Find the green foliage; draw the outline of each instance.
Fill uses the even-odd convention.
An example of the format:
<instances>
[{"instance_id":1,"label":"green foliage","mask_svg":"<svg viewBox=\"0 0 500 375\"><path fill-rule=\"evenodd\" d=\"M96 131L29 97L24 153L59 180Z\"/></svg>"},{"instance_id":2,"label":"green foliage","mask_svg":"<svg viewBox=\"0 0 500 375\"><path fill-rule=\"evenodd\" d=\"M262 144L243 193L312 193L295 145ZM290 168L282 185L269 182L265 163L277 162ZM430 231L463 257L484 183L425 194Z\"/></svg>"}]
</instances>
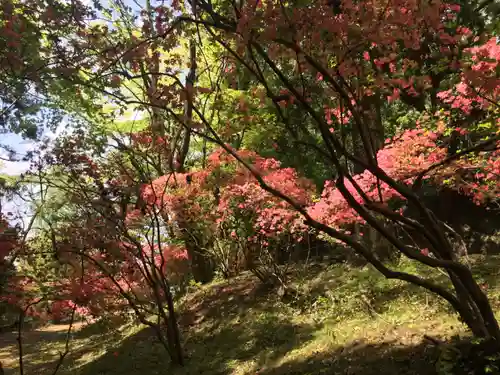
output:
<instances>
[{"instance_id":1,"label":"green foliage","mask_svg":"<svg viewBox=\"0 0 500 375\"><path fill-rule=\"evenodd\" d=\"M0 64L0 101L1 105L0 130L18 133L29 139L36 139L47 128L54 130L61 121L64 109L55 103L61 98L65 98L66 103L73 101L74 96L67 95L68 91L75 92L65 78L65 74L54 53L54 49L61 39L75 32L78 28L77 18L86 16L88 10L79 4L56 0L46 2L30 1L8 1L3 4L0 13L0 53L2 57ZM53 22L55 16L59 22ZM50 64L46 64L48 60L52 60Z\"/></svg>"},{"instance_id":2,"label":"green foliage","mask_svg":"<svg viewBox=\"0 0 500 375\"><path fill-rule=\"evenodd\" d=\"M386 120L384 124L385 136L387 138L391 138L398 134L403 130L410 129L414 128L417 121L421 115L419 112L401 102L397 102L393 104L386 106L384 112L384 116Z\"/></svg>"},{"instance_id":3,"label":"green foliage","mask_svg":"<svg viewBox=\"0 0 500 375\"><path fill-rule=\"evenodd\" d=\"M294 167L301 175L313 180L319 194L326 180L333 180L340 171L335 171L332 159L349 171L354 166L347 153L366 158L354 119L332 119L332 111L347 112L343 106L360 98L358 110L369 132L373 131L374 154L385 140L415 126L439 106L447 127L439 141L444 144L457 135L459 139L458 151L477 139L485 139L497 130L498 108L476 116L456 111L435 100L438 90L453 88L462 75L450 67L450 60L435 30L414 30L421 41L430 45L410 48L405 44L414 37L401 28L402 40L377 46L370 33L363 36L364 20L348 25L346 47L346 67L340 60L339 47L327 28L320 30L309 52L314 60L335 72L335 84L346 86L343 97L329 85L314 64L303 70L299 43L284 54L273 38L267 38L269 24L262 23L251 35L263 34L243 46L228 37L226 49L217 40L221 30L208 30L188 24L161 35L154 35L174 18L168 7L164 9L149 2L137 18L121 1L112 2L110 10L94 5L106 21L91 19L81 30L71 17L90 15L82 11L75 14L67 1L45 1L40 9L34 1L12 1L18 15L25 18L25 33L18 37L22 47L21 64L0 64L1 127L36 139L44 125L54 129L64 116L73 132L84 132L82 153L108 168L93 181L87 175L43 166L47 185L42 197L34 198L38 230L27 244L32 252L20 264L19 271L36 280L57 281L65 267L55 259L54 241L64 242L68 237L44 234L49 223L58 229L69 223L75 226L100 219L102 193L112 180L126 179L128 184L109 194L108 207L117 217L129 208L140 212L140 190L151 181L169 172L203 171L214 138L235 148L251 150L267 158L276 158L283 167ZM244 302L210 316L211 305L200 313L207 322L199 326L200 343L214 338L215 345L204 345L204 355L195 339L185 344L199 361L186 370L192 373L255 373L281 367L280 360L296 361L290 351L296 350L299 358L312 356L316 350L330 351L355 339L352 331L366 329L383 336L382 322L394 328L403 325L429 330L431 318L449 320L451 315L440 300L416 287L382 278L373 267L334 266L322 270L315 280L305 279L283 296L292 300L287 304L268 295L262 305ZM214 226L206 218L218 197L198 192L187 198L188 186L171 194L176 203L200 207L199 214L173 220L168 242L190 244L191 254L205 253L214 242L219 248L219 269L229 268L230 258L254 249L247 239L256 232L254 216L243 214L230 215L224 228L214 235ZM492 1L467 3L460 0L458 19L443 20L443 29L455 29L462 24L474 28L474 34L498 35L498 8ZM219 12L230 31L241 9L233 9L231 1L218 0L199 8L199 16L183 2L178 10L198 20L219 20L211 12ZM403 260L387 264L402 272L432 280L438 285L451 289L442 273L414 262ZM405 79L424 78L430 86L389 103L386 89L407 84L391 80L398 75ZM167 145L163 151L143 144L143 149L133 150L128 134L150 129L152 146L159 135ZM226 307L223 302L238 300L249 291L243 288L237 293L223 289L193 307L211 302L218 307ZM208 186L216 190L237 171L235 165L227 165L209 176ZM314 1L280 2L286 17L300 11L317 11ZM397 50L388 57L394 63L412 60L404 69L384 67L369 54L385 50ZM194 94L195 115L189 115L184 86L188 69L195 73ZM102 368L90 366L88 372L126 371L132 367L125 361L113 366L105 354ZM484 372L497 371L496 358L478 350ZM58 11L59 18L70 22L42 22L46 3ZM442 371L452 371L458 358L442 354ZM149 224L131 230L131 238L138 239L152 228ZM190 146L186 164L175 167L184 144ZM286 40L291 36L287 26L276 22L276 31ZM187 65L191 45L196 46L197 67ZM289 244L279 238L268 247L277 253ZM291 86L302 91L307 105L289 93ZM0 53L8 55L6 35L0 35ZM328 142L328 134L334 134L347 152ZM137 353L151 354L155 349L144 343ZM198 293L210 292L191 280L190 286ZM424 124L431 129L442 125L428 117ZM150 360L148 372L159 373L158 363ZM109 144L110 137L122 137L124 144ZM43 61L55 57L55 68L47 68ZM299 26L299 36L307 40L309 31ZM312 372L317 374L336 363L329 362ZM465 127L472 135L456 134L459 127ZM33 13L23 11L24 4L35 6ZM252 43L262 44L262 51L252 50ZM356 67L347 74L340 72L351 64ZM77 191L84 202L71 201ZM291 26L292 41L296 44L296 30ZM451 177L441 181L446 186L454 183ZM201 126L203 116L212 129ZM344 372L352 371L349 365L338 368ZM5 15L0 27L5 26L10 15ZM245 40L245 28L236 32ZM52 292L40 287L40 296ZM66 50L58 51L62 43L71 47ZM239 203L235 198L230 208L236 209ZM33 175L22 183L33 183ZM306 365L299 373L310 372ZM459 56L463 46L456 46Z\"/></svg>"},{"instance_id":4,"label":"green foliage","mask_svg":"<svg viewBox=\"0 0 500 375\"><path fill-rule=\"evenodd\" d=\"M458 340L442 347L436 366L437 373L440 375L479 375L498 374L500 371L500 356L496 344L483 340L474 339L470 340Z\"/></svg>"},{"instance_id":5,"label":"green foliage","mask_svg":"<svg viewBox=\"0 0 500 375\"><path fill-rule=\"evenodd\" d=\"M445 368L445 363L456 366L462 355L456 340L439 347L421 340L426 332L443 341L448 337L459 334L467 339L462 326L433 298L427 298L422 290L400 283L386 280L370 267L360 268L343 265L325 267L315 263L306 268L295 268L292 278L315 296L298 307L283 303L275 295L262 290L252 277L245 275L199 287L180 301L179 317L183 328L184 343L190 359L186 367L168 370L175 375L217 375L231 373L236 375L339 374L349 373L375 375L383 371L389 375L421 375ZM151 331L139 325L116 323L120 328L104 328L99 324L82 328L73 333L72 349L62 367L61 374L89 375L94 374L134 374L138 371L150 374L159 373L170 364ZM66 331L52 332L41 330L25 334L26 353L32 360L26 363L27 369L35 369L41 373L50 368L51 361L57 360L59 351L64 349ZM487 261L488 267L481 267L482 262L474 263L474 269L483 272L484 278L495 279L499 260L493 256ZM16 361L15 335L2 338L10 343L2 352L4 359ZM360 296L372 293L372 310L360 301ZM418 271L413 265L404 263L399 268L409 272ZM332 298L339 300L335 309L329 308ZM343 315L331 317L336 309L341 309ZM318 295L322 288L330 290L330 294ZM462 374L462 372L440 372L444 374ZM492 357L486 360L490 362L496 360ZM360 277L361 284L354 282Z\"/></svg>"}]
</instances>

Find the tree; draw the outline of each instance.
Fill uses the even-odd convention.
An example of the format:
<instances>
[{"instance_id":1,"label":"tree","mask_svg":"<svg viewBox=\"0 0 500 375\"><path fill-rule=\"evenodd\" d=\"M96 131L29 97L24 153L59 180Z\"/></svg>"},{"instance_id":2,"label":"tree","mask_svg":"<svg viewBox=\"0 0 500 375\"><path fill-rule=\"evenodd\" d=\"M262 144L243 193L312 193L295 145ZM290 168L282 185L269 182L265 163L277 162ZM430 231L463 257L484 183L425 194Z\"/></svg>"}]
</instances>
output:
<instances>
[{"instance_id":1,"label":"tree","mask_svg":"<svg viewBox=\"0 0 500 375\"><path fill-rule=\"evenodd\" d=\"M61 65L59 57L63 47L66 53L71 50L64 48L67 36L78 32L84 25L85 18L92 16L91 9L79 1L66 2L57 0L40 1L23 0L19 1L3 1L0 10L2 22L0 30L0 125L3 131L13 131L31 139L36 139L47 125L52 128L60 122L62 111L53 103L73 89L60 77L71 70L67 64ZM65 54L65 62L73 62L79 59L77 51Z\"/></svg>"},{"instance_id":2,"label":"tree","mask_svg":"<svg viewBox=\"0 0 500 375\"><path fill-rule=\"evenodd\" d=\"M209 4L200 5L207 15L202 23L217 42L224 44L237 60L243 63L250 58L247 68L257 77L263 86L267 86L262 66L272 70L308 115L314 119L317 130L321 135L325 153L335 168L337 178L331 183L355 212L384 236L389 242L406 256L433 267L446 269L454 288L455 295L420 277L391 270L383 264L361 243L343 232L316 220L296 202L259 179L261 186L289 202L304 215L308 224L351 246L387 277L409 281L435 292L451 303L476 336L498 340L500 331L486 297L473 278L469 270L459 262L441 224L431 215L410 185L396 176L391 176L376 156L377 147L372 143L370 126L372 119L363 106L364 98L371 96L374 85L394 91L388 100L394 100L402 88L415 97L419 96L418 91L426 87L426 77L418 75L411 67L414 63L409 59L398 62L396 59L401 51L421 48L422 35L431 34L436 43L445 51L460 50L460 40L469 40L467 35L470 31L458 27L450 30L448 20L454 20L460 9L459 5L434 3L427 5L389 3L387 8L376 3L362 4L342 2L342 15L334 15L326 3L292 8L269 2L265 4L249 2L242 6L232 18L216 14ZM327 95L345 108L344 113L361 139L364 152L362 157L348 150L336 131L307 100L307 94L296 87L282 74L280 67L282 59L289 59L291 54L297 57L297 64L302 64L309 74L316 75L324 84ZM410 226L424 234L435 257L428 257L408 247L384 227L387 219L398 225ZM401 195L409 204L418 208L423 218L420 224L393 210L379 209L386 199L380 191L385 186L395 194ZM364 169L362 180L373 179L380 193L371 195L358 179L353 178L344 161ZM496 107L492 104L483 108L495 119ZM319 30L310 29L312 24L326 25ZM499 140L494 137L488 143L495 145ZM445 166L449 161L435 161ZM259 29L259 37L254 33Z\"/></svg>"},{"instance_id":3,"label":"tree","mask_svg":"<svg viewBox=\"0 0 500 375\"><path fill-rule=\"evenodd\" d=\"M242 250L253 249L254 235L269 235L270 241L257 237L266 255L288 241L280 236L285 232L294 243L303 233L316 232L349 246L388 278L400 279L424 288L446 299L475 336L499 343L500 330L488 300L453 245L453 232L425 206L421 193L423 187L437 190L442 183L486 206L498 203L499 54L493 21L484 15L484 5L469 4L466 11L458 4L441 1L324 1L290 0L214 1L194 0L188 5L174 0L170 7L146 5L141 15L141 31L126 9L117 3L119 21L109 26L91 24L83 33L67 35L72 48L60 50L58 61L72 68L64 77L73 86L122 108L130 106L149 112L148 130L116 144L118 152L107 157L104 148L91 157L86 139L57 146L48 163L63 169L72 181L70 192L77 204L75 222L88 226L100 219L126 231L105 233L93 225L94 233L115 243L131 243L139 256L155 269L159 267L128 233L127 214L134 203L138 220L151 219L146 227L155 228L161 222L170 238L184 242L194 277L207 282L213 273L209 251L217 246L216 240L245 238ZM421 276L402 272L379 257L361 236L351 235L352 226L377 231L397 254L448 274L449 286L443 286ZM285 165L243 147L275 139L280 143L272 146ZM85 244L78 256L100 247L84 233L75 230L77 242ZM297 171L324 183L320 199L313 199L314 189ZM182 57L182 46L189 39L189 67ZM75 50L83 57L81 68L70 62ZM201 156L183 146L201 143ZM164 288L160 299L171 300ZM209 156L208 147L221 147ZM118 250L108 242L106 251ZM215 164L214 154L225 162ZM293 154L305 149L301 158ZM129 149L139 143L143 149ZM215 228L216 235L206 234Z\"/></svg>"},{"instance_id":4,"label":"tree","mask_svg":"<svg viewBox=\"0 0 500 375\"><path fill-rule=\"evenodd\" d=\"M304 132L315 134L321 141L319 145L311 144L312 148L331 164L334 178L326 187L333 186L347 203L366 223L374 228L405 256L435 268L442 268L447 272L453 285L453 292L418 276L392 270L382 262L362 243L341 230L316 219L292 197L271 187L255 170L224 143L210 122L196 106L198 99L193 97L193 110L206 130L197 134L218 144L249 168L264 189L284 200L304 216L307 224L351 246L387 277L401 279L421 286L445 298L460 315L475 335L499 341L500 332L487 298L474 279L469 269L459 261L446 234L446 228L429 212L408 180L391 174L377 158L378 150L382 145L380 136L374 136L378 130L372 124L381 124L378 114L382 109L381 100L371 100L374 95L390 103L400 100L421 113L428 113L420 121L423 127L435 128L440 121L453 123L458 114L454 111L435 115L437 105L446 110L446 104L426 97L425 92L431 88L440 92L443 81L428 75L429 70L440 70L439 63L451 64L451 71L445 70L449 80L468 70L466 62L471 53L477 59L490 58L466 49L485 42L484 36L474 39L474 30L458 25L459 5L439 2L428 3L390 2L386 4L343 1L339 9L333 9L328 2L291 2L285 4L277 1L233 3L232 11L222 10L208 2L197 1L198 15L194 18L184 15L171 20L169 32L161 35L175 44L174 27L179 24L202 26L210 39L224 48L233 61L253 76L267 97L272 100L278 97L275 86L271 86L268 77L273 76L287 95L275 103L279 107L295 106L311 120L312 130L304 128ZM409 247L387 229L388 224L409 227L422 233L433 256L429 257ZM390 196L399 195L422 216L420 223L384 205L387 199L379 190L385 190ZM497 110L493 100L481 107L479 118L490 118L495 132ZM373 180L380 194L371 194L358 178L353 178L353 172L363 172L362 182ZM439 159L422 172L424 176L439 166L449 166L457 157ZM294 82L283 71L292 58L296 66ZM483 151L498 141L494 135L486 144L476 145L471 151ZM314 97L306 85L294 83L315 80L318 93ZM171 116L185 126L183 119L176 115L174 107L166 106ZM179 80L170 95L186 88ZM445 54L445 61L435 61L436 52ZM496 87L485 87L489 94L495 95ZM426 45L432 46L432 50L421 49ZM438 94L436 98L445 99L444 94ZM478 80L472 84L484 85Z\"/></svg>"},{"instance_id":5,"label":"tree","mask_svg":"<svg viewBox=\"0 0 500 375\"><path fill-rule=\"evenodd\" d=\"M216 261L218 266L227 277L243 269L251 270L263 282L285 287L285 274L279 266L295 242L300 242L307 233L307 229L300 221L297 213L285 202L281 201L261 188L254 177L223 149L218 149L210 155L205 169L187 174L173 174L160 177L144 188L143 193L144 199L147 204L164 212L173 226L177 224L180 230L177 235L194 247L186 247L192 264L193 277L197 280L197 269L199 263L192 261L198 256L195 251L203 251L202 255ZM241 150L236 152L238 156L249 162L270 185L293 196L301 205L305 206L311 203L313 185L309 180L299 177L296 171L291 168L282 168L276 159L264 158L251 151Z\"/></svg>"},{"instance_id":6,"label":"tree","mask_svg":"<svg viewBox=\"0 0 500 375\"><path fill-rule=\"evenodd\" d=\"M32 231L33 239L28 242L19 260L19 266L10 286L10 302L26 309L26 314L58 320L72 318L76 314L93 320L98 317L126 316L130 310L140 322L151 327L176 365L184 363L173 300L185 286L187 254L182 246L167 239L165 224L158 212L141 207L139 201L141 179L148 174L148 159L144 152L143 134L135 134L125 153L98 154L99 150L110 152L100 142L88 141L78 132L71 136L61 137L54 147L42 155L39 163L27 179L39 183L43 190L36 203L40 225ZM56 205L44 191L55 193L66 207L62 210ZM119 148L125 144L125 139L116 138ZM92 150L95 160L89 158ZM162 154L163 147L155 151Z\"/></svg>"}]
</instances>

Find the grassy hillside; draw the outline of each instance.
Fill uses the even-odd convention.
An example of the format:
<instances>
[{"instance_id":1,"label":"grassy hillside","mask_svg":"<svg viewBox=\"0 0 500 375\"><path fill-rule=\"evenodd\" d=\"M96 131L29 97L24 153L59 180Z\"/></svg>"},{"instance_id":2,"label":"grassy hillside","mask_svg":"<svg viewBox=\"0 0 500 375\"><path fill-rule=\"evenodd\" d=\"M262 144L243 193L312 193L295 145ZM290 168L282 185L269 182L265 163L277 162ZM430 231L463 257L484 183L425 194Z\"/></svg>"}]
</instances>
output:
<instances>
[{"instance_id":1,"label":"grassy hillside","mask_svg":"<svg viewBox=\"0 0 500 375\"><path fill-rule=\"evenodd\" d=\"M215 283L198 289L184 298L179 307L180 322L187 359L187 367L170 370L168 358L149 330L132 324L106 328L100 325L83 327L74 333L70 345L71 351L59 373L63 375L102 375L162 374L183 375L192 374L221 375L350 374L435 374L436 362L445 345L439 347L424 338L425 334L444 341L455 335L465 335L465 329L443 303L422 290L397 281L386 280L370 267L355 268L344 265L325 266L314 264L295 269L290 276L296 289L301 291L300 295L282 301L273 292L265 290L259 282L249 274L227 281ZM26 374L52 374L54 365L65 345L65 326L50 326L24 335ZM472 266L485 286L495 307L500 309L499 258L489 257L487 264L480 256L472 259ZM17 347L14 334L5 334L0 337L0 359L7 368L7 374L16 374ZM423 272L406 263L404 267L406 271ZM427 276L437 279L444 279L440 273Z\"/></svg>"}]
</instances>

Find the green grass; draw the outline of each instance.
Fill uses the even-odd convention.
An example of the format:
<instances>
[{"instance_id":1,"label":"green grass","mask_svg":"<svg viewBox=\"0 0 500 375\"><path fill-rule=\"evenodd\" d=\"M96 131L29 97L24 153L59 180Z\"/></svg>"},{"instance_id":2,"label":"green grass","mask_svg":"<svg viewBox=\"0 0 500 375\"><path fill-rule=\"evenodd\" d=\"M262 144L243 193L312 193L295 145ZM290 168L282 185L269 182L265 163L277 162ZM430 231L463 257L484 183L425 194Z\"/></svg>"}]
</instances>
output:
<instances>
[{"instance_id":1,"label":"green grass","mask_svg":"<svg viewBox=\"0 0 500 375\"><path fill-rule=\"evenodd\" d=\"M466 335L466 329L450 311L445 303L421 289L402 282L385 279L370 267L358 268L341 265L326 267L318 264L303 268L297 268L290 277L300 294L283 302L271 292L265 290L257 280L248 274L226 281L202 287L185 297L179 307L179 315L187 361L186 368L170 368L168 357L149 330L136 325L121 325L120 329L90 326L77 331L71 341L71 350L59 374L66 375L130 375L134 374L209 375L242 375L246 374L273 375L298 374L432 374L438 354L436 347L423 339L424 333L444 340L456 335ZM25 360L26 374L51 374L59 352L64 349L65 330L50 333L43 329L25 334ZM500 285L497 285L500 258L489 256L487 263L480 257L472 258L472 265L478 278L488 284L488 294L496 309L500 306ZM16 343L14 335L0 336L0 359L8 369L6 374L15 374ZM444 282L444 276L408 263L400 265L405 271L414 272Z\"/></svg>"}]
</instances>

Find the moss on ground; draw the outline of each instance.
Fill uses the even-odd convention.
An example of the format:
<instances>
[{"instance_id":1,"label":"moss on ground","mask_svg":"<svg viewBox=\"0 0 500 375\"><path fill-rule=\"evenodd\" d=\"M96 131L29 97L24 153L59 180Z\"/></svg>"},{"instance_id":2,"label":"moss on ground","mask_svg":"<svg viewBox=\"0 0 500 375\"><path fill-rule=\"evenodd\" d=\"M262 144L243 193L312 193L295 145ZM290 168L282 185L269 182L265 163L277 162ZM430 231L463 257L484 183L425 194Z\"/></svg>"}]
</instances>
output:
<instances>
[{"instance_id":1,"label":"moss on ground","mask_svg":"<svg viewBox=\"0 0 500 375\"><path fill-rule=\"evenodd\" d=\"M187 361L186 367L174 369L170 367L168 357L149 329L133 324L105 327L101 325L87 326L75 331L70 342L71 349L58 375L130 375L134 374L209 375L248 375L323 374L430 374L434 373L439 351L433 343L423 338L426 334L444 341L454 336L467 334L465 329L445 303L421 289L398 281L385 279L369 266L358 268L341 265L326 266L312 263L307 268L297 267L290 276L294 289L300 293L282 301L271 291L267 290L250 274L204 286L186 296L179 305L179 315ZM25 374L52 374L54 366L64 348L67 326L51 326L24 334ZM471 262L477 276L488 290L489 297L496 308L500 307L499 257L474 257ZM8 374L18 374L16 334L5 334L0 337L0 358ZM443 274L432 273L411 263L399 264L403 270L420 274L444 284Z\"/></svg>"}]
</instances>

